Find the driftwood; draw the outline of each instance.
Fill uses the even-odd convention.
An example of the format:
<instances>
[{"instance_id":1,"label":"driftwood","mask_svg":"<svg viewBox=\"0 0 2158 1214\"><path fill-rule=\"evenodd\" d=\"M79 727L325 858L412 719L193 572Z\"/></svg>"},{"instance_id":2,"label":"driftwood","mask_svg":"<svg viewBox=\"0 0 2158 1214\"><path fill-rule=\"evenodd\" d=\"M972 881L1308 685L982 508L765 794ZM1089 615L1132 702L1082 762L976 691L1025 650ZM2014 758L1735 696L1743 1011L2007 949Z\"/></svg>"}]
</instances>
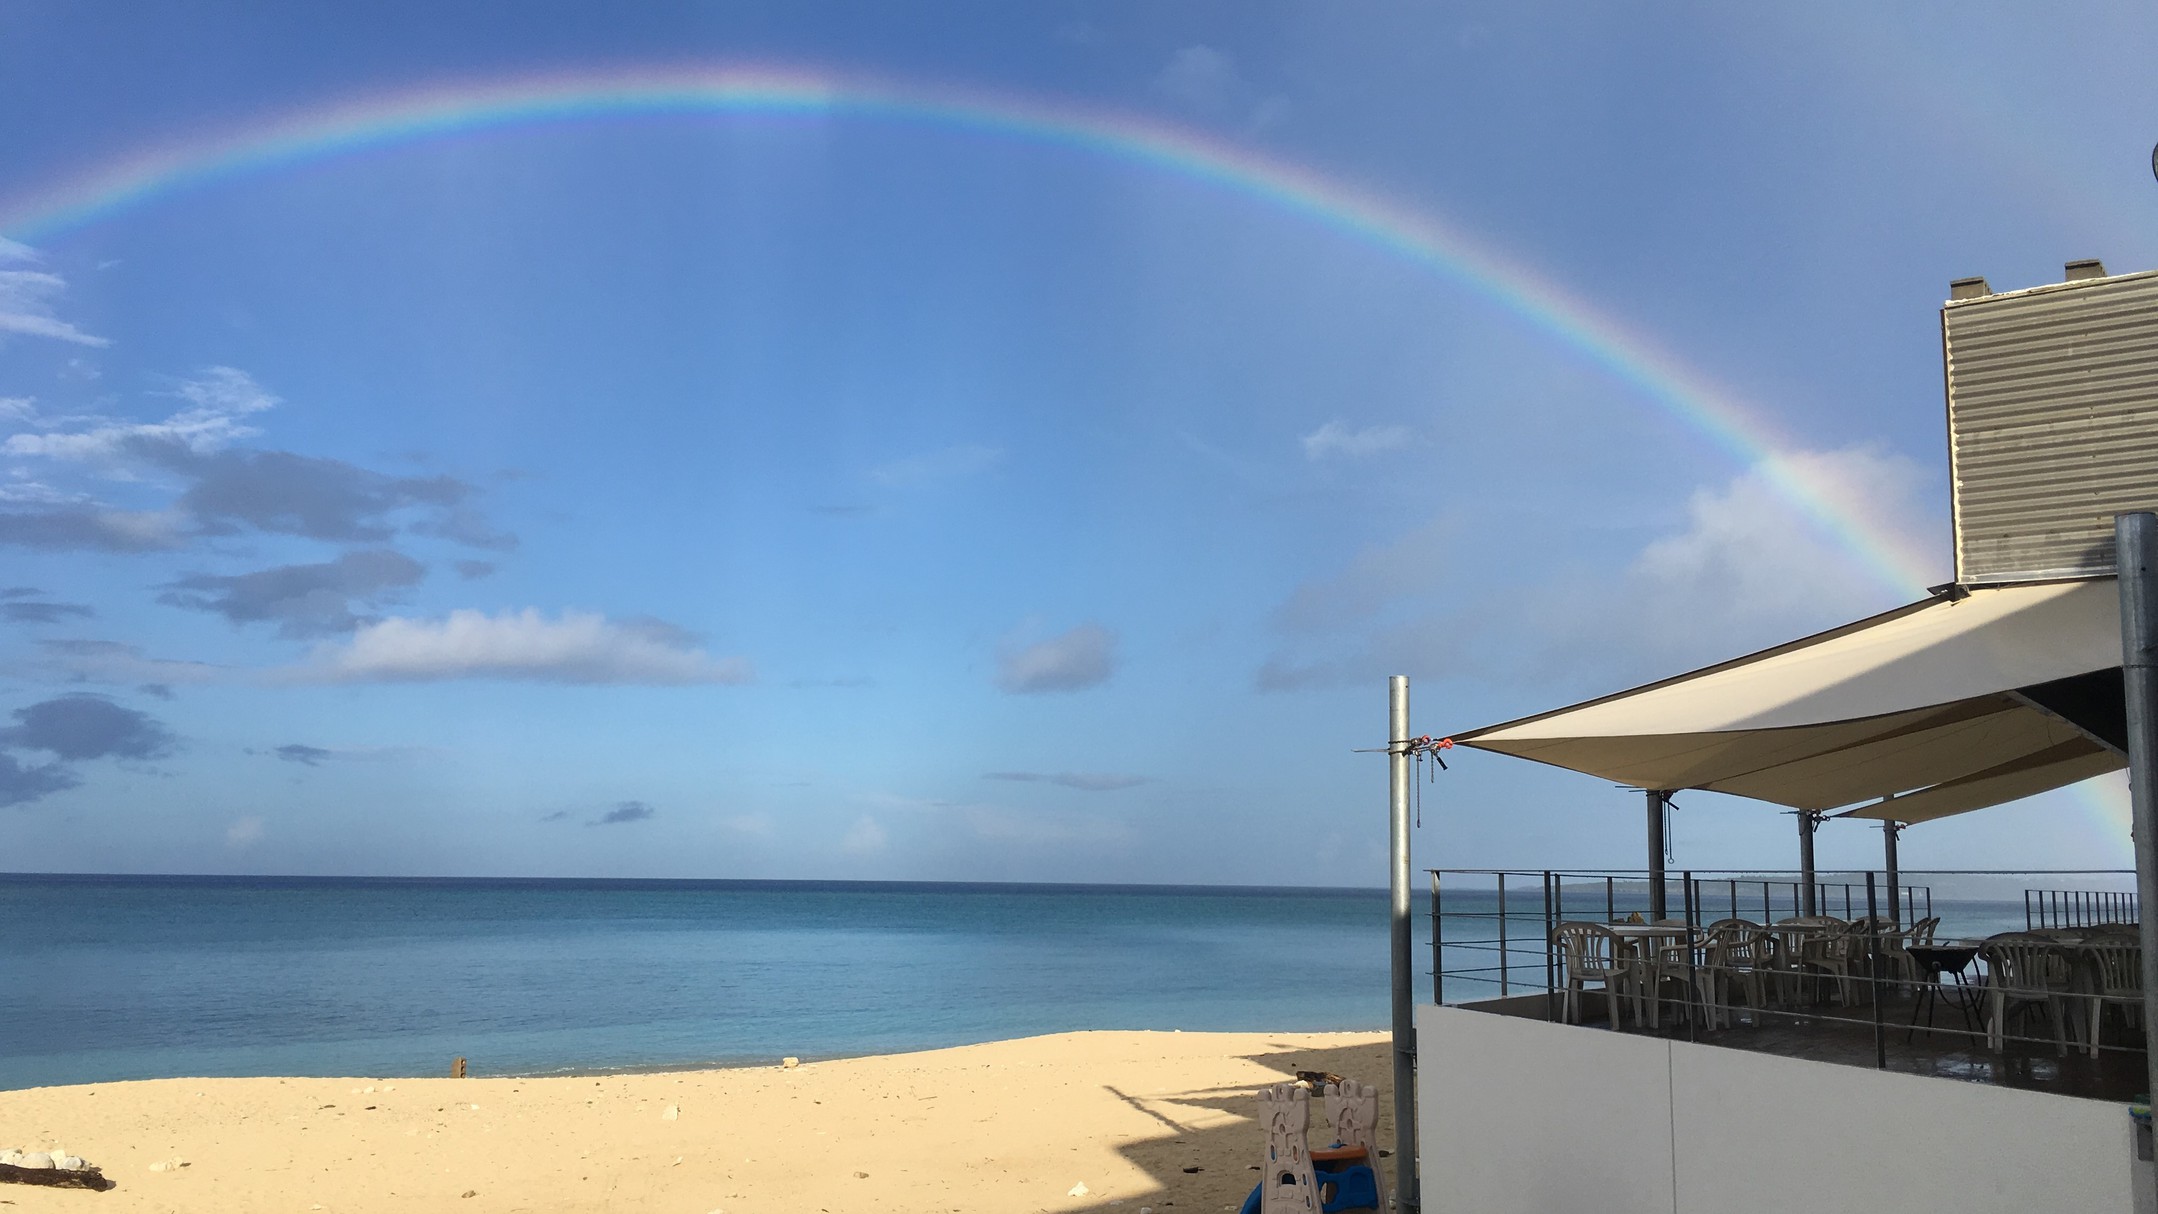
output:
<instances>
[{"instance_id":1,"label":"driftwood","mask_svg":"<svg viewBox=\"0 0 2158 1214\"><path fill-rule=\"evenodd\" d=\"M115 1188L114 1182L104 1177L99 1167L86 1166L80 1169L26 1168L0 1162L0 1183L13 1183L104 1191Z\"/></svg>"}]
</instances>

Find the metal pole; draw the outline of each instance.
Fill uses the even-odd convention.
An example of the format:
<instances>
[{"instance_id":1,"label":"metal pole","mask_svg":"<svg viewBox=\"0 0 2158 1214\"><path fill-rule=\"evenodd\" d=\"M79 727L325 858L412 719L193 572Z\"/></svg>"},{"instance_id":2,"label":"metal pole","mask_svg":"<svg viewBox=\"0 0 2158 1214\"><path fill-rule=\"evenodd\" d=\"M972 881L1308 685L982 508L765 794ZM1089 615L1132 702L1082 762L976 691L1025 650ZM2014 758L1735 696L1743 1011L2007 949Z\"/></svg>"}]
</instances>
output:
<instances>
[{"instance_id":1,"label":"metal pole","mask_svg":"<svg viewBox=\"0 0 2158 1214\"><path fill-rule=\"evenodd\" d=\"M2158 515L2141 511L2116 517L2116 536L2132 826L2138 898L2147 912L2139 916L2146 1047L2147 1091L2158 1092L2158 1010L2158 916L2147 911L2158 904Z\"/></svg>"},{"instance_id":2,"label":"metal pole","mask_svg":"<svg viewBox=\"0 0 2158 1214\"><path fill-rule=\"evenodd\" d=\"M1810 917L1817 913L1815 881L1814 834L1816 823L1813 811L1799 810L1797 814L1800 839L1801 896L1800 915Z\"/></svg>"},{"instance_id":3,"label":"metal pole","mask_svg":"<svg viewBox=\"0 0 2158 1214\"><path fill-rule=\"evenodd\" d=\"M1886 894L1886 899L1890 914L1890 928L1900 928L1902 915L1899 894L1898 838L1902 825L1892 820L1883 821Z\"/></svg>"},{"instance_id":4,"label":"metal pole","mask_svg":"<svg viewBox=\"0 0 2158 1214\"><path fill-rule=\"evenodd\" d=\"M1664 806L1667 794L1662 790L1646 790L1649 918L1653 923L1667 917L1667 896L1665 862L1666 846Z\"/></svg>"},{"instance_id":5,"label":"metal pole","mask_svg":"<svg viewBox=\"0 0 2158 1214\"><path fill-rule=\"evenodd\" d=\"M1398 674L1389 678L1390 832L1390 886L1391 900L1393 1080L1396 1184L1395 1209L1410 1212L1418 1207L1414 1089L1416 1051L1412 986L1412 934L1410 928L1410 740L1409 679Z\"/></svg>"}]
</instances>

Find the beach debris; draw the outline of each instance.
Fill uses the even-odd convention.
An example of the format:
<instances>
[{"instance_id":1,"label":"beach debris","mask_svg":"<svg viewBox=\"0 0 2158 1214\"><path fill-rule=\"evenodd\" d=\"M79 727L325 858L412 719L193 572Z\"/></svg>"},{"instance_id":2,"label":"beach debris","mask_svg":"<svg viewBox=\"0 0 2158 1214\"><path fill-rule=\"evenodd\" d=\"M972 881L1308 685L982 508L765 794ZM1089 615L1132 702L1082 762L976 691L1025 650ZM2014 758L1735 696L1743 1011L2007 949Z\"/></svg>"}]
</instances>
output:
<instances>
[{"instance_id":1,"label":"beach debris","mask_svg":"<svg viewBox=\"0 0 2158 1214\"><path fill-rule=\"evenodd\" d=\"M869 1173L857 1170L853 1174L856 1179L865 1179L869 1178Z\"/></svg>"},{"instance_id":2,"label":"beach debris","mask_svg":"<svg viewBox=\"0 0 2158 1214\"><path fill-rule=\"evenodd\" d=\"M782 1069L793 1069L799 1067L800 1063L800 1058L793 1056L787 1056L782 1059L781 1065Z\"/></svg>"},{"instance_id":3,"label":"beach debris","mask_svg":"<svg viewBox=\"0 0 2158 1214\"><path fill-rule=\"evenodd\" d=\"M678 1120L680 1114L678 1106L669 1104L661 1115L661 1120L671 1121Z\"/></svg>"},{"instance_id":4,"label":"beach debris","mask_svg":"<svg viewBox=\"0 0 2158 1214\"><path fill-rule=\"evenodd\" d=\"M19 1183L55 1187L80 1188L101 1191L115 1187L102 1174L101 1170L79 1157L67 1154L64 1149L54 1148L48 1151L0 1150L0 1183Z\"/></svg>"},{"instance_id":5,"label":"beach debris","mask_svg":"<svg viewBox=\"0 0 2158 1214\"><path fill-rule=\"evenodd\" d=\"M148 1165L148 1170L154 1172L173 1172L190 1166L190 1162L182 1158L174 1158L169 1160L161 1160Z\"/></svg>"},{"instance_id":6,"label":"beach debris","mask_svg":"<svg viewBox=\"0 0 2158 1214\"><path fill-rule=\"evenodd\" d=\"M1343 1077L1331 1072L1298 1070L1295 1074L1297 1082L1315 1095L1323 1095L1327 1085L1341 1085L1344 1081Z\"/></svg>"},{"instance_id":7,"label":"beach debris","mask_svg":"<svg viewBox=\"0 0 2158 1214\"><path fill-rule=\"evenodd\" d=\"M1196 1165L1186 1166L1181 1170L1187 1174L1195 1174L1203 1171L1203 1167Z\"/></svg>"},{"instance_id":8,"label":"beach debris","mask_svg":"<svg viewBox=\"0 0 2158 1214\"><path fill-rule=\"evenodd\" d=\"M472 1198L477 1196L476 1190L472 1190L468 1189L461 1194L461 1198Z\"/></svg>"},{"instance_id":9,"label":"beach debris","mask_svg":"<svg viewBox=\"0 0 2158 1214\"><path fill-rule=\"evenodd\" d=\"M1088 1196L1091 1191L1083 1181L1074 1184L1067 1192L1068 1197L1078 1198Z\"/></svg>"}]
</instances>

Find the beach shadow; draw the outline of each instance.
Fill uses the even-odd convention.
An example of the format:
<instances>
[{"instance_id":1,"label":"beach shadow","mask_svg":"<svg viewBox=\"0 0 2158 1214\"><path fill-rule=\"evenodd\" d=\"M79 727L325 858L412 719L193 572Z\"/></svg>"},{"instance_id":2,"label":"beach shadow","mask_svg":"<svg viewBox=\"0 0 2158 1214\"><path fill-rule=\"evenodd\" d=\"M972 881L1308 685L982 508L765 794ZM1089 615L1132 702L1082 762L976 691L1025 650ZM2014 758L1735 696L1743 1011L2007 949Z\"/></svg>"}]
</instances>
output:
<instances>
[{"instance_id":1,"label":"beach shadow","mask_svg":"<svg viewBox=\"0 0 2158 1214\"><path fill-rule=\"evenodd\" d=\"M1158 1214L1188 1214L1237 1209L1258 1182L1265 1140L1257 1122L1257 1094L1261 1087L1294 1080L1298 1071L1329 1072L1375 1085L1379 1090L1378 1140L1386 1195L1394 1182L1391 1043L1382 1040L1372 1044L1320 1049L1298 1049L1290 1047L1243 1056L1274 1073L1269 1079L1250 1085L1186 1091L1130 1092L1111 1087L1105 1089L1160 1124L1161 1132L1120 1144L1117 1152L1151 1179L1152 1187L1116 1193L1114 1208L1106 1195L1076 1209L1103 1214L1136 1214L1140 1207L1151 1207ZM1314 1096L1309 1141L1316 1148L1331 1143L1331 1126L1325 1123L1323 1100Z\"/></svg>"}]
</instances>

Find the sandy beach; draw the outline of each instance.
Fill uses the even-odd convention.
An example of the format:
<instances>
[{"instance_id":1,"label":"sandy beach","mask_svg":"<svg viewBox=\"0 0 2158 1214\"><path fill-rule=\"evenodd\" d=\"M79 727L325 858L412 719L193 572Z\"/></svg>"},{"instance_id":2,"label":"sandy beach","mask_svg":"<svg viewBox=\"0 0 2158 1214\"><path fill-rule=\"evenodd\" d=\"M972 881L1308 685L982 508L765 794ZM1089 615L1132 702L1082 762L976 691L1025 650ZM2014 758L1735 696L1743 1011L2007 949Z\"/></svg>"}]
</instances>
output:
<instances>
[{"instance_id":1,"label":"sandy beach","mask_svg":"<svg viewBox=\"0 0 2158 1214\"><path fill-rule=\"evenodd\" d=\"M1184 1211L1234 1209L1255 1182L1261 1142L1252 1118L1254 1091L1304 1070L1329 1070L1381 1086L1381 1142L1391 1143L1389 1047L1383 1034L1085 1032L914 1053L742 1069L534 1079L291 1078L179 1079L0 1092L0 1147L63 1148L100 1166L118 1186L104 1194L0 1185L0 1200L27 1211L507 1211L833 1212Z\"/></svg>"}]
</instances>

